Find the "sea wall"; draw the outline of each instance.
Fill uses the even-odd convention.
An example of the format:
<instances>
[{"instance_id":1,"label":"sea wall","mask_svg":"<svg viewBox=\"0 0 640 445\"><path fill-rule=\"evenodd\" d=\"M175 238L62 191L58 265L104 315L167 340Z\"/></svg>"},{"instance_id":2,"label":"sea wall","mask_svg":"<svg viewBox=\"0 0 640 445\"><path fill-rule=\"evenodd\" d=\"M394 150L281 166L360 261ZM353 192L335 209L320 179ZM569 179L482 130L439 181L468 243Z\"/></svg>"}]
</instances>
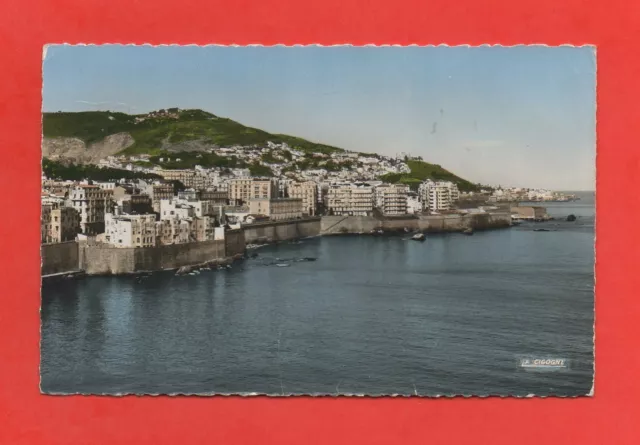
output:
<instances>
[{"instance_id":1,"label":"sea wall","mask_svg":"<svg viewBox=\"0 0 640 445\"><path fill-rule=\"evenodd\" d=\"M45 244L41 245L41 273L43 276L67 272L74 272L79 270L79 250L78 243L73 240L68 242Z\"/></svg>"},{"instance_id":2,"label":"sea wall","mask_svg":"<svg viewBox=\"0 0 640 445\"><path fill-rule=\"evenodd\" d=\"M177 268L184 266L194 265L216 260L222 260L226 258L225 240L199 242L140 248L120 248L109 246L105 244L97 244L93 245L85 244L80 245L80 268L90 275L99 274L121 274Z\"/></svg>"},{"instance_id":3,"label":"sea wall","mask_svg":"<svg viewBox=\"0 0 640 445\"><path fill-rule=\"evenodd\" d=\"M404 231L405 228L411 231L434 232L444 232L459 231L469 228L480 230L507 227L511 225L511 217L509 213L484 213L480 214L470 214L462 215L458 214L446 215L424 215L402 218L378 218L371 216L323 216L321 223L321 234L343 234L366 233L380 229L384 231Z\"/></svg>"},{"instance_id":4,"label":"sea wall","mask_svg":"<svg viewBox=\"0 0 640 445\"><path fill-rule=\"evenodd\" d=\"M246 249L245 234L244 230L240 229L236 229L232 230L227 230L225 233L225 257L235 257L239 255L243 255Z\"/></svg>"},{"instance_id":5,"label":"sea wall","mask_svg":"<svg viewBox=\"0 0 640 445\"><path fill-rule=\"evenodd\" d=\"M321 228L321 217L311 217L300 220L275 222L277 221L261 222L243 226L245 243L247 244L266 243L283 241L302 238L319 235Z\"/></svg>"}]
</instances>

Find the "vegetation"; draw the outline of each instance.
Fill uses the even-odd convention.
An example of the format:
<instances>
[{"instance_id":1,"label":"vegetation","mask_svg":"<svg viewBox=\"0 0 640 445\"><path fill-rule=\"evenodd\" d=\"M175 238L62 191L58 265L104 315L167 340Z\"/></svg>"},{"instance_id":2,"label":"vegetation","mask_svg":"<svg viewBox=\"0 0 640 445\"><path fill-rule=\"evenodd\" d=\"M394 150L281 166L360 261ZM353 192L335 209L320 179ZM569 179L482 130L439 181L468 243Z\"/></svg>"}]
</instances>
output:
<instances>
[{"instance_id":1,"label":"vegetation","mask_svg":"<svg viewBox=\"0 0 640 445\"><path fill-rule=\"evenodd\" d=\"M475 191L479 190L479 186L459 177L438 165L429 163L419 160L406 160L407 164L412 172L403 174L395 173L385 175L380 179L389 183L401 183L409 185L415 191L421 182L427 179L431 179L435 181L450 181L456 183L461 191Z\"/></svg>"},{"instance_id":2,"label":"vegetation","mask_svg":"<svg viewBox=\"0 0 640 445\"><path fill-rule=\"evenodd\" d=\"M171 115L158 114L140 115L129 115L124 113L104 111L43 113L43 135L48 138L59 137L74 137L83 140L87 145L99 141L112 134L127 132L134 138L134 144L122 152L126 154L159 154L165 142L176 143L199 141L220 146L245 145L266 146L267 141L289 144L292 148L307 152L328 153L342 150L336 147L311 142L303 139L281 134L271 134L265 131L245 126L230 119L222 118L201 110L186 110L168 109Z\"/></svg>"},{"instance_id":3,"label":"vegetation","mask_svg":"<svg viewBox=\"0 0 640 445\"><path fill-rule=\"evenodd\" d=\"M249 165L249 167L248 168L252 176L259 177L270 177L274 176L273 173L269 167L256 163Z\"/></svg>"},{"instance_id":4,"label":"vegetation","mask_svg":"<svg viewBox=\"0 0 640 445\"><path fill-rule=\"evenodd\" d=\"M64 163L44 158L42 164L44 174L49 178L60 180L69 180L78 181L83 180L106 181L122 179L163 179L158 175L131 171L127 170L106 168L102 168L92 165L81 165L70 163Z\"/></svg>"},{"instance_id":5,"label":"vegetation","mask_svg":"<svg viewBox=\"0 0 640 445\"><path fill-rule=\"evenodd\" d=\"M164 169L192 169L197 165L206 168L220 167L223 168L241 168L246 167L246 163L234 156L228 157L220 156L214 153L194 151L172 152L164 151L160 151L154 156L150 157L150 163L156 165L160 166Z\"/></svg>"}]
</instances>

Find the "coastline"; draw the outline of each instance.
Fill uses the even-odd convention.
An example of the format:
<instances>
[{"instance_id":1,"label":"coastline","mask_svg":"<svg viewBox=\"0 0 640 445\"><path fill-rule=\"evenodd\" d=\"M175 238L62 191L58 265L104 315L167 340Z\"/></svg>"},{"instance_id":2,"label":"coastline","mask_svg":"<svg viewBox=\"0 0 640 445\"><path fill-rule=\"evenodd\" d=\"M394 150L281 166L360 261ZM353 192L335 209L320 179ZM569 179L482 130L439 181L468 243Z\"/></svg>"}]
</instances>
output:
<instances>
[{"instance_id":1,"label":"coastline","mask_svg":"<svg viewBox=\"0 0 640 445\"><path fill-rule=\"evenodd\" d=\"M51 271L41 276L43 281L78 278L89 276L143 275L164 271L173 271L180 274L203 268L216 268L229 265L248 256L246 252L269 245L325 236L396 236L414 234L457 233L503 229L512 227L509 213L488 213L468 215L422 215L403 218L378 218L371 216L333 216L313 217L300 220L278 221L248 225L225 233L225 240L208 241L143 248L119 248L103 245L92 245L78 242L42 245L42 272Z\"/></svg>"}]
</instances>

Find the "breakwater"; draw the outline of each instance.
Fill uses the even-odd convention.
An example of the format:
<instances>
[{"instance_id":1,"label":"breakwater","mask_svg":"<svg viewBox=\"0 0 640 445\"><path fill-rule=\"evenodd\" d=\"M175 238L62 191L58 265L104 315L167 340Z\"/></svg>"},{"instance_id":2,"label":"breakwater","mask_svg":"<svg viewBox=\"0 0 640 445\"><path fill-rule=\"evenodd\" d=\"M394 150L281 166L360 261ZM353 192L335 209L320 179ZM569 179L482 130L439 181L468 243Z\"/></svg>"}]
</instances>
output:
<instances>
[{"instance_id":1,"label":"breakwater","mask_svg":"<svg viewBox=\"0 0 640 445\"><path fill-rule=\"evenodd\" d=\"M243 226L244 236L246 244L253 244L270 243L297 239L319 235L321 231L321 217L310 217L304 219L292 221L275 221L261 222Z\"/></svg>"},{"instance_id":2,"label":"breakwater","mask_svg":"<svg viewBox=\"0 0 640 445\"><path fill-rule=\"evenodd\" d=\"M120 248L101 243L75 242L42 245L42 263L41 268L43 276L81 271L89 275L122 274L171 269L213 262L225 262L242 256L248 244L274 243L321 235L330 235L367 233L373 230L382 230L388 232L399 232L407 229L413 231L436 232L459 231L469 227L478 230L506 227L510 226L511 220L509 213L488 213L469 215L436 215L395 218L385 218L350 216L331 216L315 217L292 221L263 222L247 225L239 229L225 231L225 240L218 240L139 248Z\"/></svg>"},{"instance_id":3,"label":"breakwater","mask_svg":"<svg viewBox=\"0 0 640 445\"><path fill-rule=\"evenodd\" d=\"M437 233L438 232L450 232L461 231L468 228L476 230L483 230L507 227L511 226L511 217L509 213L480 213L461 215L457 214L447 215L417 215L412 217L392 218L377 218L370 216L330 216L322 217L321 234L327 235L367 233L376 230L382 230L388 232L397 232L406 230Z\"/></svg>"}]
</instances>

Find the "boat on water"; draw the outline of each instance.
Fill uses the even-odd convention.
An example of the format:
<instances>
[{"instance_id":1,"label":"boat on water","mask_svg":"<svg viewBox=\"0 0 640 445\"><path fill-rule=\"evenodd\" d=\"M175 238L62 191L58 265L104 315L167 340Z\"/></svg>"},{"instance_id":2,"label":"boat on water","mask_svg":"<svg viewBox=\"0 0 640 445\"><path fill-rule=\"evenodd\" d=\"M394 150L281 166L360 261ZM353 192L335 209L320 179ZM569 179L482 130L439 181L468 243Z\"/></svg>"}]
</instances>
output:
<instances>
[{"instance_id":1,"label":"boat on water","mask_svg":"<svg viewBox=\"0 0 640 445\"><path fill-rule=\"evenodd\" d=\"M291 265L288 263L277 263L276 266L279 267L288 267Z\"/></svg>"},{"instance_id":2,"label":"boat on water","mask_svg":"<svg viewBox=\"0 0 640 445\"><path fill-rule=\"evenodd\" d=\"M411 240L418 241L425 241L426 238L424 234L422 233L415 233L411 238Z\"/></svg>"},{"instance_id":3,"label":"boat on water","mask_svg":"<svg viewBox=\"0 0 640 445\"><path fill-rule=\"evenodd\" d=\"M461 232L464 234L467 235L473 235L474 233L473 229L471 228L467 228Z\"/></svg>"},{"instance_id":4,"label":"boat on water","mask_svg":"<svg viewBox=\"0 0 640 445\"><path fill-rule=\"evenodd\" d=\"M375 236L379 236L384 234L384 231L381 229L374 229L370 231L370 234Z\"/></svg>"}]
</instances>

